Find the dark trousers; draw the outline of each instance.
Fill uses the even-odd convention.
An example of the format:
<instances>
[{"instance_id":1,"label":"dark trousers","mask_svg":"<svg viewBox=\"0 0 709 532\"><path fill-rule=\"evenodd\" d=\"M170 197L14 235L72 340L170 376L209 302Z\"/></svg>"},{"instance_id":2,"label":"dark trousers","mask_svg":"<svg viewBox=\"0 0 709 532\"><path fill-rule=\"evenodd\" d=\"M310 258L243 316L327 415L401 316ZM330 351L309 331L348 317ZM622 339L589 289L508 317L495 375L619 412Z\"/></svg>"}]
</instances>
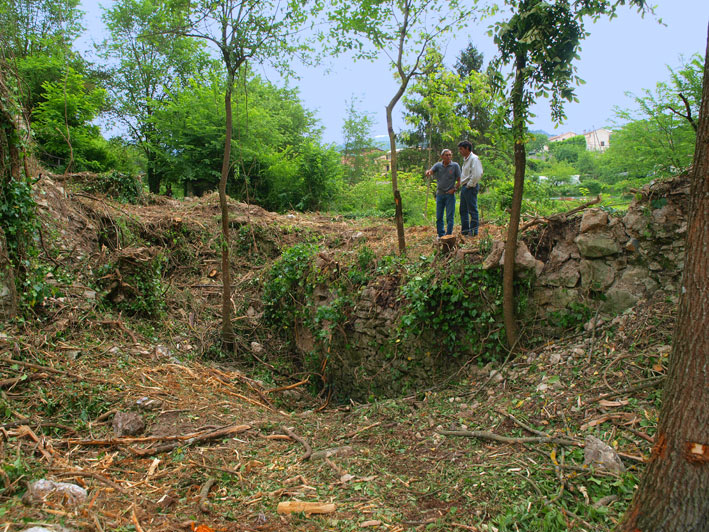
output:
<instances>
[{"instance_id":1,"label":"dark trousers","mask_svg":"<svg viewBox=\"0 0 709 532\"><path fill-rule=\"evenodd\" d=\"M461 189L460 198L460 205L459 210L461 221L461 231L463 235L477 235L479 227L479 218L477 200L479 184L472 187L465 186Z\"/></svg>"},{"instance_id":2,"label":"dark trousers","mask_svg":"<svg viewBox=\"0 0 709 532\"><path fill-rule=\"evenodd\" d=\"M437 233L439 237L452 234L454 223L455 201L455 194L437 193L436 198L436 221ZM444 226L443 219L444 209L446 216L446 227L444 232Z\"/></svg>"}]
</instances>

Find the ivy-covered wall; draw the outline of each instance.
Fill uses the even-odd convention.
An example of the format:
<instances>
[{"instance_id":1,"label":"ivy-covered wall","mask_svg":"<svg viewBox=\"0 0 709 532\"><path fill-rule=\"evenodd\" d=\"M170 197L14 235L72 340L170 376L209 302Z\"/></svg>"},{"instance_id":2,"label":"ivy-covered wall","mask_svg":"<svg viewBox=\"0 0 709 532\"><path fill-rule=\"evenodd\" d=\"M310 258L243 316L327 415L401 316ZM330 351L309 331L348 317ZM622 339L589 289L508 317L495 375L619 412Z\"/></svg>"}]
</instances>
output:
<instances>
[{"instance_id":1,"label":"ivy-covered wall","mask_svg":"<svg viewBox=\"0 0 709 532\"><path fill-rule=\"evenodd\" d=\"M411 259L389 256L377 260L367 247L337 255L321 250L314 244L300 244L285 251L272 268L264 286L265 320L287 337L302 355L306 369L320 376L321 384L339 400L369 400L376 397L391 396L422 391L455 376L464 364L500 359L504 355L501 300L502 295L501 278L497 272L487 272L478 264L461 256L432 255ZM520 305L526 304L527 283L520 283Z\"/></svg>"}]
</instances>

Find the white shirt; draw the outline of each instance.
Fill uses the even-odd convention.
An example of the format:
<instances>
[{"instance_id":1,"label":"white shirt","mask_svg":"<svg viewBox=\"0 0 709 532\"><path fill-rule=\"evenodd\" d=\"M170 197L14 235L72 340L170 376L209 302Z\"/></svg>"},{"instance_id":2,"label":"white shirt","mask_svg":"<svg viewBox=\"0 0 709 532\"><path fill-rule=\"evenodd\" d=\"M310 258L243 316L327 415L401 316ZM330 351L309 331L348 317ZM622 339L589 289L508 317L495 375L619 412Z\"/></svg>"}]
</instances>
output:
<instances>
[{"instance_id":1,"label":"white shirt","mask_svg":"<svg viewBox=\"0 0 709 532\"><path fill-rule=\"evenodd\" d=\"M475 187L480 181L483 174L483 170L481 162L478 156L471 152L464 160L461 170L461 186Z\"/></svg>"}]
</instances>

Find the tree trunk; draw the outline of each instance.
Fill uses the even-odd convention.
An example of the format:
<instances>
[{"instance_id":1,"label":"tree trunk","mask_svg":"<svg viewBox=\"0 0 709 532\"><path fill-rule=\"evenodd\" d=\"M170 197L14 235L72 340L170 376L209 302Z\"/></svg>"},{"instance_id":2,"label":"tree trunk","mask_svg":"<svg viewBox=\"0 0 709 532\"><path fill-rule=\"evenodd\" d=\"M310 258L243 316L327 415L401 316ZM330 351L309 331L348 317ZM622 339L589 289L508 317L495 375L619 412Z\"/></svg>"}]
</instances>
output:
<instances>
[{"instance_id":1,"label":"tree trunk","mask_svg":"<svg viewBox=\"0 0 709 532\"><path fill-rule=\"evenodd\" d=\"M520 221L525 172L526 156L524 141L524 136L526 128L526 114L523 101L524 81L524 69L526 65L526 56L518 54L516 58L516 70L515 79L512 91L514 156L515 167L513 195L505 249L503 277L503 315L507 341L511 349L516 345L519 335L519 330L516 319L514 291L514 272L518 230Z\"/></svg>"},{"instance_id":2,"label":"tree trunk","mask_svg":"<svg viewBox=\"0 0 709 532\"><path fill-rule=\"evenodd\" d=\"M673 345L655 442L649 463L636 494L618 530L632 532L704 532L709 530L709 222L709 38L708 34L702 98L691 178L691 202L686 240L684 268L678 319L674 334Z\"/></svg>"},{"instance_id":3,"label":"tree trunk","mask_svg":"<svg viewBox=\"0 0 709 532\"><path fill-rule=\"evenodd\" d=\"M156 160L157 158L151 147L147 154L147 166L146 170L149 189L150 192L154 194L159 194L161 181L160 174L156 170Z\"/></svg>"},{"instance_id":4,"label":"tree trunk","mask_svg":"<svg viewBox=\"0 0 709 532\"><path fill-rule=\"evenodd\" d=\"M232 103L231 98L234 74L230 71L228 75L227 85L225 93L226 135L221 176L219 186L219 197L221 214L222 238L222 258L221 262L223 283L222 304L222 343L225 351L233 351L235 346L235 336L231 319L231 277L229 251L230 247L229 224L229 216L226 189L227 180L230 168L230 156L232 136Z\"/></svg>"},{"instance_id":5,"label":"tree trunk","mask_svg":"<svg viewBox=\"0 0 709 532\"><path fill-rule=\"evenodd\" d=\"M402 202L400 193L398 189L398 177L397 173L398 169L396 145L396 139L393 127L392 115L393 109L396 104L405 90L407 84L403 84L400 88L396 95L386 107L386 115L388 132L390 141L391 157L391 171L393 192L395 204L395 223L397 231L399 253L403 255L406 247L404 231Z\"/></svg>"}]
</instances>

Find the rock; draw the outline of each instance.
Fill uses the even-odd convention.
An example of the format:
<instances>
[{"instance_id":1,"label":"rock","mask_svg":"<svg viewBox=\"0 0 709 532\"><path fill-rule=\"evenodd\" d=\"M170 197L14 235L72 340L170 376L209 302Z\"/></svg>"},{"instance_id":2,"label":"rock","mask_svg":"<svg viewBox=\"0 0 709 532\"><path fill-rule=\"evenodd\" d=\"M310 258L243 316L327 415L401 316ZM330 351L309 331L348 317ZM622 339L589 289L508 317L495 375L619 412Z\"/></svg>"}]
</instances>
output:
<instances>
[{"instance_id":1,"label":"rock","mask_svg":"<svg viewBox=\"0 0 709 532\"><path fill-rule=\"evenodd\" d=\"M554 264L560 264L568 260L569 258L576 259L580 258L578 248L572 241L562 240L557 243L552 250L549 257L549 263Z\"/></svg>"},{"instance_id":2,"label":"rock","mask_svg":"<svg viewBox=\"0 0 709 532\"><path fill-rule=\"evenodd\" d=\"M591 230L604 227L608 224L608 214L600 209L594 208L584 211L580 226L580 232L585 233Z\"/></svg>"},{"instance_id":3,"label":"rock","mask_svg":"<svg viewBox=\"0 0 709 532\"><path fill-rule=\"evenodd\" d=\"M625 467L614 449L595 437L588 434L585 439L584 458L584 465L588 465L600 469L618 473L625 472Z\"/></svg>"},{"instance_id":4,"label":"rock","mask_svg":"<svg viewBox=\"0 0 709 532\"><path fill-rule=\"evenodd\" d=\"M615 279L615 270L603 260L593 260L583 259L580 264L579 269L581 277L581 286L585 289L590 289L596 291L602 291L611 286Z\"/></svg>"},{"instance_id":5,"label":"rock","mask_svg":"<svg viewBox=\"0 0 709 532\"><path fill-rule=\"evenodd\" d=\"M576 286L581 275L579 268L579 264L573 260L569 260L562 265L561 268L555 271L544 271L539 278L539 283L548 286L572 288Z\"/></svg>"},{"instance_id":6,"label":"rock","mask_svg":"<svg viewBox=\"0 0 709 532\"><path fill-rule=\"evenodd\" d=\"M30 505L41 504L48 501L60 504L66 507L75 507L84 503L87 498L87 490L75 484L42 479L37 481L30 483L26 492L22 499L24 503Z\"/></svg>"},{"instance_id":7,"label":"rock","mask_svg":"<svg viewBox=\"0 0 709 532\"><path fill-rule=\"evenodd\" d=\"M583 348L577 347L572 350L572 355L575 357L580 357L584 356L586 352Z\"/></svg>"},{"instance_id":8,"label":"rock","mask_svg":"<svg viewBox=\"0 0 709 532\"><path fill-rule=\"evenodd\" d=\"M354 453L354 448L351 446L342 446L313 452L310 458L311 461L321 460L335 456L348 456Z\"/></svg>"},{"instance_id":9,"label":"rock","mask_svg":"<svg viewBox=\"0 0 709 532\"><path fill-rule=\"evenodd\" d=\"M250 345L252 352L257 355L261 354L264 350L261 344L255 341L252 341Z\"/></svg>"},{"instance_id":10,"label":"rock","mask_svg":"<svg viewBox=\"0 0 709 532\"><path fill-rule=\"evenodd\" d=\"M528 270L529 271L533 270L538 277L544 269L544 263L533 256L525 243L520 241L517 245L515 255L515 270L516 272ZM503 247L503 251L498 262L499 266L504 266L505 255Z\"/></svg>"},{"instance_id":11,"label":"rock","mask_svg":"<svg viewBox=\"0 0 709 532\"><path fill-rule=\"evenodd\" d=\"M584 233L576 237L575 241L579 249L581 256L587 258L597 258L616 254L622 251L620 245L613 235L606 232L594 232L592 233Z\"/></svg>"},{"instance_id":12,"label":"rock","mask_svg":"<svg viewBox=\"0 0 709 532\"><path fill-rule=\"evenodd\" d=\"M557 351L558 352L553 352L549 357L549 363L554 365L559 364L562 360L562 354Z\"/></svg>"},{"instance_id":13,"label":"rock","mask_svg":"<svg viewBox=\"0 0 709 532\"><path fill-rule=\"evenodd\" d=\"M560 309L566 308L570 303L578 299L578 290L574 289L569 289L561 287L557 288L542 288L544 287L534 290L533 299L535 304L539 306L544 307L549 310Z\"/></svg>"},{"instance_id":14,"label":"rock","mask_svg":"<svg viewBox=\"0 0 709 532\"><path fill-rule=\"evenodd\" d=\"M504 242L498 240L494 240L493 244L490 252L483 262L483 269L488 270L498 266L501 258L504 251Z\"/></svg>"},{"instance_id":15,"label":"rock","mask_svg":"<svg viewBox=\"0 0 709 532\"><path fill-rule=\"evenodd\" d=\"M116 437L133 436L142 433L145 428L145 423L140 415L134 412L117 412L114 416L112 424L113 430Z\"/></svg>"},{"instance_id":16,"label":"rock","mask_svg":"<svg viewBox=\"0 0 709 532\"><path fill-rule=\"evenodd\" d=\"M147 397L142 397L136 401L136 406L141 409L147 411L156 410L162 407L163 402L157 399L153 399L146 396Z\"/></svg>"},{"instance_id":17,"label":"rock","mask_svg":"<svg viewBox=\"0 0 709 532\"><path fill-rule=\"evenodd\" d=\"M651 278L649 270L639 266L633 266L626 269L615 283L610 288L606 293L606 300L602 306L602 310L607 313L614 314L618 314L633 306L642 298L654 292L658 287L657 282Z\"/></svg>"},{"instance_id":18,"label":"rock","mask_svg":"<svg viewBox=\"0 0 709 532\"><path fill-rule=\"evenodd\" d=\"M491 382L495 384L498 383L502 382L504 379L503 375L497 370L492 370L489 375L489 378Z\"/></svg>"},{"instance_id":19,"label":"rock","mask_svg":"<svg viewBox=\"0 0 709 532\"><path fill-rule=\"evenodd\" d=\"M639 241L634 238L630 238L626 243L624 247L626 251L633 253L636 253L639 249Z\"/></svg>"}]
</instances>

